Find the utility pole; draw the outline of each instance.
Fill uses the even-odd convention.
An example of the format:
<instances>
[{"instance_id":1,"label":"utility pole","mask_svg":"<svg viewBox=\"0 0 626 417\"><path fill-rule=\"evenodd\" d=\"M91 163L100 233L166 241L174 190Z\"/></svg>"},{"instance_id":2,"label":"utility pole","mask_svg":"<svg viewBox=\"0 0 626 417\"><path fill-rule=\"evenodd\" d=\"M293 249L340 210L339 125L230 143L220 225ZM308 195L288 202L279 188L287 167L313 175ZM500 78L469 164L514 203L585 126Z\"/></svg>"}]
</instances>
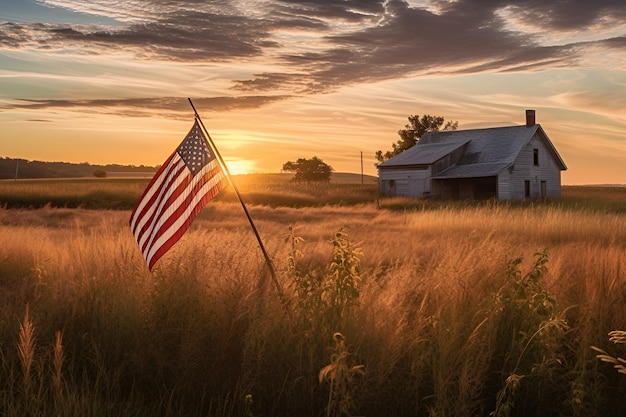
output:
<instances>
[{"instance_id":1,"label":"utility pole","mask_svg":"<svg viewBox=\"0 0 626 417\"><path fill-rule=\"evenodd\" d=\"M17 182L18 174L19 164L19 160L16 161L16 166L14 182Z\"/></svg>"},{"instance_id":2,"label":"utility pole","mask_svg":"<svg viewBox=\"0 0 626 417\"><path fill-rule=\"evenodd\" d=\"M363 153L361 150L360 154L361 158L361 180L362 186L364 183L363 166Z\"/></svg>"}]
</instances>

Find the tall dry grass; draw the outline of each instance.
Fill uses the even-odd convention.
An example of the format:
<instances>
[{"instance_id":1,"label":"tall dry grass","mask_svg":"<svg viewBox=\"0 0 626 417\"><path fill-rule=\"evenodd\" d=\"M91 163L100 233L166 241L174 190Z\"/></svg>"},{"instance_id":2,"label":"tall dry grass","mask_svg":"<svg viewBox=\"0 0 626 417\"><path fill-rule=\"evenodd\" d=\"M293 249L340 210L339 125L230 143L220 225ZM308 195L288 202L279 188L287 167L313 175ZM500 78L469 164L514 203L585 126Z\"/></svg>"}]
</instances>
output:
<instances>
[{"instance_id":1,"label":"tall dry grass","mask_svg":"<svg viewBox=\"0 0 626 417\"><path fill-rule=\"evenodd\" d=\"M356 415L479 416L495 415L618 416L625 410L626 378L595 358L594 345L618 356L606 335L626 324L626 218L619 214L589 210L572 210L541 204L525 207L491 204L392 211L378 209L376 204L295 208L253 205L249 207L290 301L286 308L275 294L255 238L237 204L224 201L210 203L180 242L158 263L154 274L148 272L127 226L129 212L50 209L31 211L0 210L0 415L79 415L300 416L341 415L338 398ZM29 392L21 389L23 370L18 347L27 304L34 348ZM365 370L339 385L319 384L319 371L340 368ZM337 254L333 241L342 227L350 247ZM546 271L536 264L535 253L547 251ZM336 331L347 341L337 356ZM339 302L334 296L346 293L347 285L357 290ZM298 240L289 239L289 225Z\"/></svg>"}]
</instances>

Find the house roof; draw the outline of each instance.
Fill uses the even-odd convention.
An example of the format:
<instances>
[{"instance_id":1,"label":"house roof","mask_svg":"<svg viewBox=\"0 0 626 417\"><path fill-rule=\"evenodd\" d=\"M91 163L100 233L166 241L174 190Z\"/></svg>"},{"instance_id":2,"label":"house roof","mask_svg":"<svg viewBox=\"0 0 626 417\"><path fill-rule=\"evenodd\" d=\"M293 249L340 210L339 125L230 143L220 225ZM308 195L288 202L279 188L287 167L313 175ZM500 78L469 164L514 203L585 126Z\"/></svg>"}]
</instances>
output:
<instances>
[{"instance_id":1,"label":"house roof","mask_svg":"<svg viewBox=\"0 0 626 417\"><path fill-rule=\"evenodd\" d=\"M512 165L519 154L535 134L539 133L552 153L560 169L567 169L559 155L540 125L536 124L531 126L527 125L482 129L444 131L437 131L425 133L415 146L379 165L382 168L430 164L435 162L461 146L466 145L463 154L456 164L437 174L432 178L460 178L493 176Z\"/></svg>"},{"instance_id":2,"label":"house roof","mask_svg":"<svg viewBox=\"0 0 626 417\"><path fill-rule=\"evenodd\" d=\"M440 142L430 143L424 144L420 146L413 146L400 154L380 164L379 166L407 166L432 164L467 143L469 140L465 139L457 140L453 139Z\"/></svg>"},{"instance_id":3,"label":"house roof","mask_svg":"<svg viewBox=\"0 0 626 417\"><path fill-rule=\"evenodd\" d=\"M455 165L431 177L434 179L447 179L458 178L481 177L487 177L496 175L512 164L506 163L478 163L480 164L462 165Z\"/></svg>"}]
</instances>

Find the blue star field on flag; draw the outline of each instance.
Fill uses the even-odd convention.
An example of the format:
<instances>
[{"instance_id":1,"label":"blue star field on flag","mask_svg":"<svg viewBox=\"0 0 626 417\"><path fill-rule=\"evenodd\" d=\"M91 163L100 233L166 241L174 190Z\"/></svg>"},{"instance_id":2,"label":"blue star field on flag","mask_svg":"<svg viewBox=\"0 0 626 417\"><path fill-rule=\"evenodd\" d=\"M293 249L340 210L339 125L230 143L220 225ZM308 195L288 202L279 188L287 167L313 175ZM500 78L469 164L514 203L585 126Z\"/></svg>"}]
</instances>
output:
<instances>
[{"instance_id":1,"label":"blue star field on flag","mask_svg":"<svg viewBox=\"0 0 626 417\"><path fill-rule=\"evenodd\" d=\"M196 123L176 151L183 160L190 171L195 175L214 158L209 148L205 138L200 129L197 123Z\"/></svg>"}]
</instances>

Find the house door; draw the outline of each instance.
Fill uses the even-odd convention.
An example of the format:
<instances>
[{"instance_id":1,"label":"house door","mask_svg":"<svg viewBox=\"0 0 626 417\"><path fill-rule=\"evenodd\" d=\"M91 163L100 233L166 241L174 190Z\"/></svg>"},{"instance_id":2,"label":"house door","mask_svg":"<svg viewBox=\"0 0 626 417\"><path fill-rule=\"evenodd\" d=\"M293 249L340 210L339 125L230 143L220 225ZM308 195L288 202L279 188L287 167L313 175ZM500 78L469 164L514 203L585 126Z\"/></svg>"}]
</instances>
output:
<instances>
[{"instance_id":1,"label":"house door","mask_svg":"<svg viewBox=\"0 0 626 417\"><path fill-rule=\"evenodd\" d=\"M541 189L541 198L544 199L546 198L547 194L547 185L546 181L541 181L540 185Z\"/></svg>"},{"instance_id":2,"label":"house door","mask_svg":"<svg viewBox=\"0 0 626 417\"><path fill-rule=\"evenodd\" d=\"M525 198L529 198L530 196L530 182L529 180L525 180L524 183L524 188Z\"/></svg>"}]
</instances>

